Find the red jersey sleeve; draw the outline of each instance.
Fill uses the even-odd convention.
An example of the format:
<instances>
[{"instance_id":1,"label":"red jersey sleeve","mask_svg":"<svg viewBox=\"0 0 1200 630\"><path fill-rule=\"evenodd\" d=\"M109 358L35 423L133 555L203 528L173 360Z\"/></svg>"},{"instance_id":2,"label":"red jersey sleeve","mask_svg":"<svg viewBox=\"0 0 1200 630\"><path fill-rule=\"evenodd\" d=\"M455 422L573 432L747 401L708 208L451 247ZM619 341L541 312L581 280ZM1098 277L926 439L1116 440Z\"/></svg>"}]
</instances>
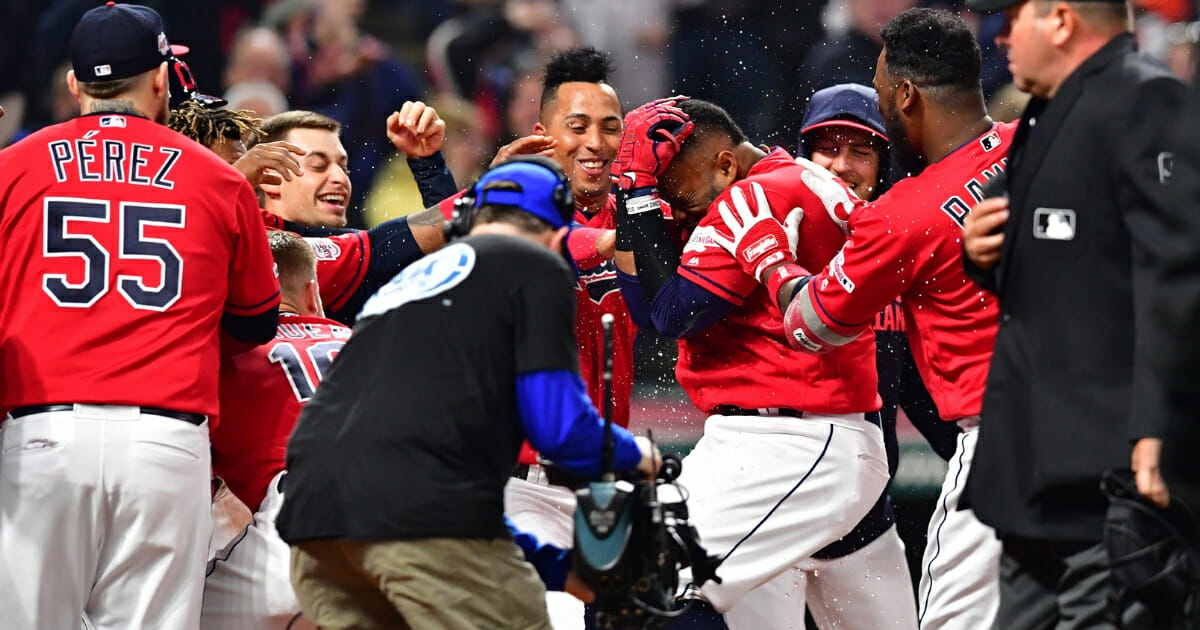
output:
<instances>
[{"instance_id":1,"label":"red jersey sleeve","mask_svg":"<svg viewBox=\"0 0 1200 630\"><path fill-rule=\"evenodd\" d=\"M363 282L368 270L370 258L370 242L366 231L357 231L326 237L305 239L313 249L317 259L317 271L322 301L328 311L337 311L342 308Z\"/></svg>"},{"instance_id":2,"label":"red jersey sleeve","mask_svg":"<svg viewBox=\"0 0 1200 630\"><path fill-rule=\"evenodd\" d=\"M248 182L238 188L237 209L236 213L239 236L228 272L228 294L225 305L225 311L236 316L254 316L278 307L280 300L280 289L266 236L266 232L254 194Z\"/></svg>"},{"instance_id":3,"label":"red jersey sleeve","mask_svg":"<svg viewBox=\"0 0 1200 630\"><path fill-rule=\"evenodd\" d=\"M870 328L877 315L910 285L920 262L911 249L910 239L894 237L903 229L895 225L887 209L873 205L855 210L849 219L851 235L841 250L820 273L816 274L794 298L802 303L797 308L811 310L811 315L804 320L820 323L811 329L821 341L835 345L847 337L854 337Z\"/></svg>"},{"instance_id":4,"label":"red jersey sleeve","mask_svg":"<svg viewBox=\"0 0 1200 630\"><path fill-rule=\"evenodd\" d=\"M445 220L449 221L453 219L455 206L458 200L466 194L467 190L465 189L437 203L437 206L441 212Z\"/></svg>"}]
</instances>

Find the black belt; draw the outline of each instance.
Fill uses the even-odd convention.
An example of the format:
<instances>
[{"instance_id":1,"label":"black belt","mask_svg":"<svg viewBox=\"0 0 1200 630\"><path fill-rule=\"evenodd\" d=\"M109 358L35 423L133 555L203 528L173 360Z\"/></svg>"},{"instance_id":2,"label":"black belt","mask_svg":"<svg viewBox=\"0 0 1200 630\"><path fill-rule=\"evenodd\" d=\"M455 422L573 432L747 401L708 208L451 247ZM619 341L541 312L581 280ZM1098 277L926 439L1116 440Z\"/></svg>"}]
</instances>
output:
<instances>
[{"instance_id":1,"label":"black belt","mask_svg":"<svg viewBox=\"0 0 1200 630\"><path fill-rule=\"evenodd\" d=\"M769 416L804 417L805 413L804 411L787 408L767 408L751 409L730 405L719 405L709 415L741 416Z\"/></svg>"},{"instance_id":2,"label":"black belt","mask_svg":"<svg viewBox=\"0 0 1200 630\"><path fill-rule=\"evenodd\" d=\"M143 406L139 408L142 413L180 420L187 423L198 426L204 423L208 417L202 414L180 412L159 408ZM74 404L48 404L44 405L25 406L14 409L9 413L14 419L35 414L70 411L74 410Z\"/></svg>"},{"instance_id":3,"label":"black belt","mask_svg":"<svg viewBox=\"0 0 1200 630\"><path fill-rule=\"evenodd\" d=\"M709 415L740 416L780 416L801 418L805 416L806 412L788 408L766 408L750 409L729 405L718 405ZM877 426L881 426L880 412L868 412L864 414L865 420Z\"/></svg>"}]
</instances>

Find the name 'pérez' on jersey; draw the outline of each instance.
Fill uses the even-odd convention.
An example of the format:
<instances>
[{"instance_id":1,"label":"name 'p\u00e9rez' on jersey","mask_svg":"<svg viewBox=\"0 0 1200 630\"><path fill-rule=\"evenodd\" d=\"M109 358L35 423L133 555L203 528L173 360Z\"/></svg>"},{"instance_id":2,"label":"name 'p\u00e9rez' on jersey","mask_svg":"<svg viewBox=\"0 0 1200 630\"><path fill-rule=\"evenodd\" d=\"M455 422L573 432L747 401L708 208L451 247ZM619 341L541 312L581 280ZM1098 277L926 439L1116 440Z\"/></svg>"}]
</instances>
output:
<instances>
[{"instance_id":1,"label":"name 'p\u00e9rez' on jersey","mask_svg":"<svg viewBox=\"0 0 1200 630\"><path fill-rule=\"evenodd\" d=\"M175 184L170 175L181 153L180 149L168 146L156 146L117 139L94 139L100 132L92 129L82 137L74 140L56 140L47 144L57 182L63 183L73 176L81 182L123 182L172 190Z\"/></svg>"}]
</instances>

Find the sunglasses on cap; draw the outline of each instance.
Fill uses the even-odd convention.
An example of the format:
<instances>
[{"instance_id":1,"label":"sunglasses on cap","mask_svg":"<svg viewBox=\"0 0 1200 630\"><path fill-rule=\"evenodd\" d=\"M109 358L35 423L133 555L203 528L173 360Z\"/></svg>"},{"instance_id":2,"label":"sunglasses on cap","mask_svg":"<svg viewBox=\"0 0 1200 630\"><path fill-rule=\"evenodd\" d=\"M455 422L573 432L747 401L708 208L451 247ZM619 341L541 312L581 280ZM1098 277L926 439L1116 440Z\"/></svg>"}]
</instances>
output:
<instances>
[{"instance_id":1,"label":"sunglasses on cap","mask_svg":"<svg viewBox=\"0 0 1200 630\"><path fill-rule=\"evenodd\" d=\"M197 102L203 107L209 109L216 109L228 105L226 100L216 96L200 93L197 88L195 79L186 62L173 55L170 60L172 66L187 99Z\"/></svg>"}]
</instances>

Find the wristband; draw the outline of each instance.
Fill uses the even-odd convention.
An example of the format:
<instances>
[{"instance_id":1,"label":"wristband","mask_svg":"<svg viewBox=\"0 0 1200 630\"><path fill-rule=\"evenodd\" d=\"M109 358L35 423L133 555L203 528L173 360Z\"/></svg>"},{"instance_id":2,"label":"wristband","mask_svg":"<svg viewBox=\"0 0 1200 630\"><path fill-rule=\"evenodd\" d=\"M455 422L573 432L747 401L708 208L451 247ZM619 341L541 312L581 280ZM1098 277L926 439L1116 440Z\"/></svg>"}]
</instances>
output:
<instances>
[{"instance_id":1,"label":"wristband","mask_svg":"<svg viewBox=\"0 0 1200 630\"><path fill-rule=\"evenodd\" d=\"M662 204L654 187L644 187L630 190L625 190L618 188L614 191L616 202L616 248L620 251L630 251L634 250L633 231L634 216L639 216L653 208L661 208Z\"/></svg>"},{"instance_id":2,"label":"wristband","mask_svg":"<svg viewBox=\"0 0 1200 630\"><path fill-rule=\"evenodd\" d=\"M793 279L810 275L806 270L793 262L789 262L779 266L769 274L764 283L771 301L782 314L788 305L780 305L778 295L780 290L784 284Z\"/></svg>"},{"instance_id":3,"label":"wristband","mask_svg":"<svg viewBox=\"0 0 1200 630\"><path fill-rule=\"evenodd\" d=\"M646 212L656 211L661 212L661 202L657 192L653 189L649 189L649 193L638 194L627 197L626 202L626 212L630 215L637 215Z\"/></svg>"}]
</instances>

